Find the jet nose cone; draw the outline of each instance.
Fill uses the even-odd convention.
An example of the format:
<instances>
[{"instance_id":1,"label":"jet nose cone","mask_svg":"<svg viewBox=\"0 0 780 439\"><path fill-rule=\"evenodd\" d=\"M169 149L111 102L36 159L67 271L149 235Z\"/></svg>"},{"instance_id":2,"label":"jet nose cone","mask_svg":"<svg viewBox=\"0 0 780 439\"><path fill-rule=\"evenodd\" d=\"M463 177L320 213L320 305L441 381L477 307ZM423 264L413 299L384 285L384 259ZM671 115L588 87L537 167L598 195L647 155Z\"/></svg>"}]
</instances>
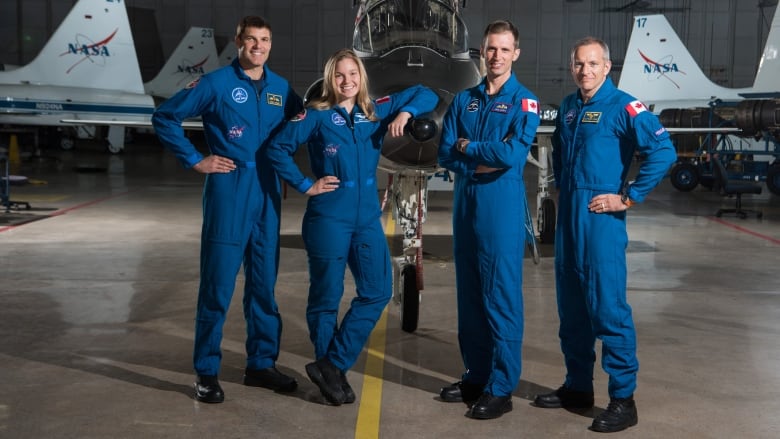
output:
<instances>
[{"instance_id":1,"label":"jet nose cone","mask_svg":"<svg viewBox=\"0 0 780 439\"><path fill-rule=\"evenodd\" d=\"M423 118L421 119L413 119L409 125L409 131L412 138L419 142L425 142L432 139L437 134L437 124L432 120Z\"/></svg>"}]
</instances>

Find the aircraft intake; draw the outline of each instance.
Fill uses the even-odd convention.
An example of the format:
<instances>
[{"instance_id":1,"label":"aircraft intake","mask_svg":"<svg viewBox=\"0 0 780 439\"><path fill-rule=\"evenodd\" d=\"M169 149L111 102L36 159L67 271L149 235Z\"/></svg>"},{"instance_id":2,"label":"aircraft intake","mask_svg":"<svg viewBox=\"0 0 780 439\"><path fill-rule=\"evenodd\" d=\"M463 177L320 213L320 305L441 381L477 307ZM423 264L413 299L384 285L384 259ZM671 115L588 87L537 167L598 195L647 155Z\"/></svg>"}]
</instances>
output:
<instances>
[{"instance_id":1,"label":"aircraft intake","mask_svg":"<svg viewBox=\"0 0 780 439\"><path fill-rule=\"evenodd\" d=\"M410 135L418 142L425 142L432 139L437 133L437 126L434 120L424 118L412 119L408 125Z\"/></svg>"}]
</instances>

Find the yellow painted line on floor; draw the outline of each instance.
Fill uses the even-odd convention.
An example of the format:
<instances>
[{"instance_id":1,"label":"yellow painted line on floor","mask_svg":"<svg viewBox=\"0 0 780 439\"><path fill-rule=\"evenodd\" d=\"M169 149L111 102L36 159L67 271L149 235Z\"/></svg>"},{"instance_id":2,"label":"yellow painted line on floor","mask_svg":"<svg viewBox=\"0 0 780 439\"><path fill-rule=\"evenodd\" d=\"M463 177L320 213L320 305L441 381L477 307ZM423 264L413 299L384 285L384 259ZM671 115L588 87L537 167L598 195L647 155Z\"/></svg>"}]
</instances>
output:
<instances>
[{"instance_id":1,"label":"yellow painted line on floor","mask_svg":"<svg viewBox=\"0 0 780 439\"><path fill-rule=\"evenodd\" d=\"M381 409L384 361L386 343L387 307L382 314L369 339L367 356L364 373L364 377L360 400L355 432L355 439L371 439L379 437L379 429ZM385 237L393 236L395 232L395 223L392 217L392 212L388 212L385 222Z\"/></svg>"}]
</instances>

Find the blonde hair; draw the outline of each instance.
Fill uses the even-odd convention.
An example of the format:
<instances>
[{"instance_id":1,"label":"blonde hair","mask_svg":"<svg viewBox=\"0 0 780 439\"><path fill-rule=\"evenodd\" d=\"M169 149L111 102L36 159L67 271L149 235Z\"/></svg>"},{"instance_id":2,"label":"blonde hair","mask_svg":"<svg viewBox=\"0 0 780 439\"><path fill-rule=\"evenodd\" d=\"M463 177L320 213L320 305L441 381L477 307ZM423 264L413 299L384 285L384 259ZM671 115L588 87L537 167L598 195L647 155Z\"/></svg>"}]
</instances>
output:
<instances>
[{"instance_id":1,"label":"blonde hair","mask_svg":"<svg viewBox=\"0 0 780 439\"><path fill-rule=\"evenodd\" d=\"M335 77L336 73L336 66L339 61L346 59L350 59L356 63L361 79L361 81L355 104L361 109L368 119L373 121L377 120L374 106L368 93L367 76L365 68L361 59L351 49L340 49L331 56L327 61L325 65L324 70L321 95L312 99L308 105L309 107L321 110L332 108L337 104L336 81Z\"/></svg>"}]
</instances>

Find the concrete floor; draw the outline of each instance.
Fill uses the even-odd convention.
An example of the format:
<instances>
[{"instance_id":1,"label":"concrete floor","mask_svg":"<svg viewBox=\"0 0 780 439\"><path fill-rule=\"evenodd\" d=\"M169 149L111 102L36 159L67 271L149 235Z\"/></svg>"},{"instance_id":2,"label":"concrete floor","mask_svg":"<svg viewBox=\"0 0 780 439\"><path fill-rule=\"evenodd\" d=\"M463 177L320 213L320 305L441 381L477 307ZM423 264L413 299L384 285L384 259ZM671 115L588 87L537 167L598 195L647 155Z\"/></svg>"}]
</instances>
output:
<instances>
[{"instance_id":1,"label":"concrete floor","mask_svg":"<svg viewBox=\"0 0 780 439\"><path fill-rule=\"evenodd\" d=\"M539 266L526 257L523 269L526 318L522 378L515 393L514 410L497 420L481 421L465 418L466 406L437 401L439 388L458 379L462 371L457 342L450 218L451 193L432 193L425 237L425 282L419 328L413 335L400 330L398 306L391 304L358 363L348 375L358 396L355 404L336 407L323 405L318 389L305 376L304 365L313 359L304 316L308 280L299 224L305 198L291 192L284 204L282 259L276 294L285 324L278 368L298 378L299 390L290 396L242 386L244 326L239 293L235 297L225 329L221 380L227 396L223 405L200 404L193 399L191 360L194 310L198 280L201 175L183 169L150 138L128 146L124 154L111 156L90 144L68 152L44 151L45 159L26 159L14 173L28 176L28 185L12 187L11 198L30 202L31 210L0 213L0 438L369 438L578 437L597 436L586 428L608 402L605 374L596 369L596 408L584 414L531 407L534 394L556 388L565 374L558 342L552 249L545 244ZM629 219L629 297L638 331L640 368L637 396L640 424L616 436L639 438L774 438L780 435L780 289L776 271L780 263L780 198L768 193L746 197L746 204L764 209L763 220L713 217L716 208L734 203L702 188L684 194L671 188L667 178L645 203L632 208ZM344 305L354 293L348 274Z\"/></svg>"}]
</instances>

